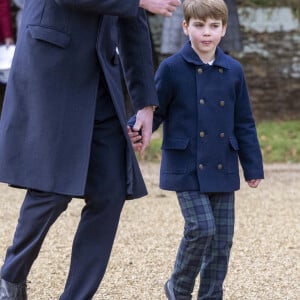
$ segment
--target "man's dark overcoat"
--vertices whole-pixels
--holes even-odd
[[[139,109],[149,105],[157,105],[157,100],[153,80],[150,40],[145,12],[138,8],[138,0],[121,1],[117,0],[26,0],[21,31],[17,44],[15,55],[6,92],[0,125],[0,181],[13,185],[75,196],[82,196],[85,189],[89,160],[99,78],[102,69],[109,91],[128,142],[127,151],[127,198],[135,198],[146,194],[146,189],[135,156],[127,136],[125,112],[120,73],[119,57],[122,63],[129,90],[135,109]]]

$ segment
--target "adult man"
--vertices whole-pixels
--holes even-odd
[[[178,0],[88,0],[26,0],[20,33],[6,93],[0,126],[0,181],[28,189],[21,210],[12,246],[8,248],[1,272],[0,299],[26,300],[26,278],[50,227],[65,209],[73,196],[84,198],[86,202],[74,240],[69,274],[61,300],[72,300],[91,299],[99,286],[107,265],[124,200],[140,197],[147,193],[127,134],[125,113],[120,74],[119,57],[122,64],[129,92],[138,116],[136,126],[143,131],[144,149],[149,142],[152,129],[152,106],[158,104],[153,83],[150,38],[144,10],[170,16],[179,4]]]

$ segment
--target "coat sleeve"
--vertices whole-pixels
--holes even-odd
[[[138,12],[139,2],[141,0],[128,0],[124,1],[118,0],[55,0],[56,3],[63,6],[68,7],[72,9],[83,11],[93,14],[107,15],[124,16],[130,17],[131,16],[136,16]]]
[[[123,71],[129,95],[135,110],[138,110],[146,106],[157,106],[158,104],[157,96],[154,83],[154,69],[152,59],[152,47],[150,38],[150,34],[145,11],[139,8],[137,17],[123,18],[119,18],[118,24],[119,34],[119,43],[118,47]]]
[[[258,179],[263,179],[264,177],[262,156],[259,143],[257,134],[256,127],[253,115],[247,87],[245,77],[242,70],[240,70],[240,78],[239,83],[236,90],[237,95],[237,99],[235,109],[235,134],[237,138],[239,146],[239,157],[244,173],[245,180]]]
[[[173,98],[173,95],[174,89],[172,86],[171,71],[168,64],[164,60],[160,65],[155,75],[155,85],[158,96],[159,106],[157,110],[156,110],[154,114],[153,125],[153,131],[157,130],[162,123],[166,118],[169,110],[169,106]]]

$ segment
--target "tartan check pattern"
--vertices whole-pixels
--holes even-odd
[[[234,193],[212,193],[204,194],[197,191],[177,192],[178,200],[185,223],[183,236],[178,250],[173,272],[171,278],[176,296],[176,300],[187,300],[192,299],[192,294],[194,287],[196,278],[200,275],[200,285],[198,293],[198,300],[211,299],[221,300],[223,293],[223,282],[227,272],[234,231]]]

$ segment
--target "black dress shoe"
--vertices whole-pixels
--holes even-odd
[[[172,282],[169,280],[165,283],[164,288],[164,290],[168,300],[176,300],[175,296]]]
[[[0,283],[0,300],[27,300],[27,288],[26,283],[12,283],[8,282],[1,278]]]

